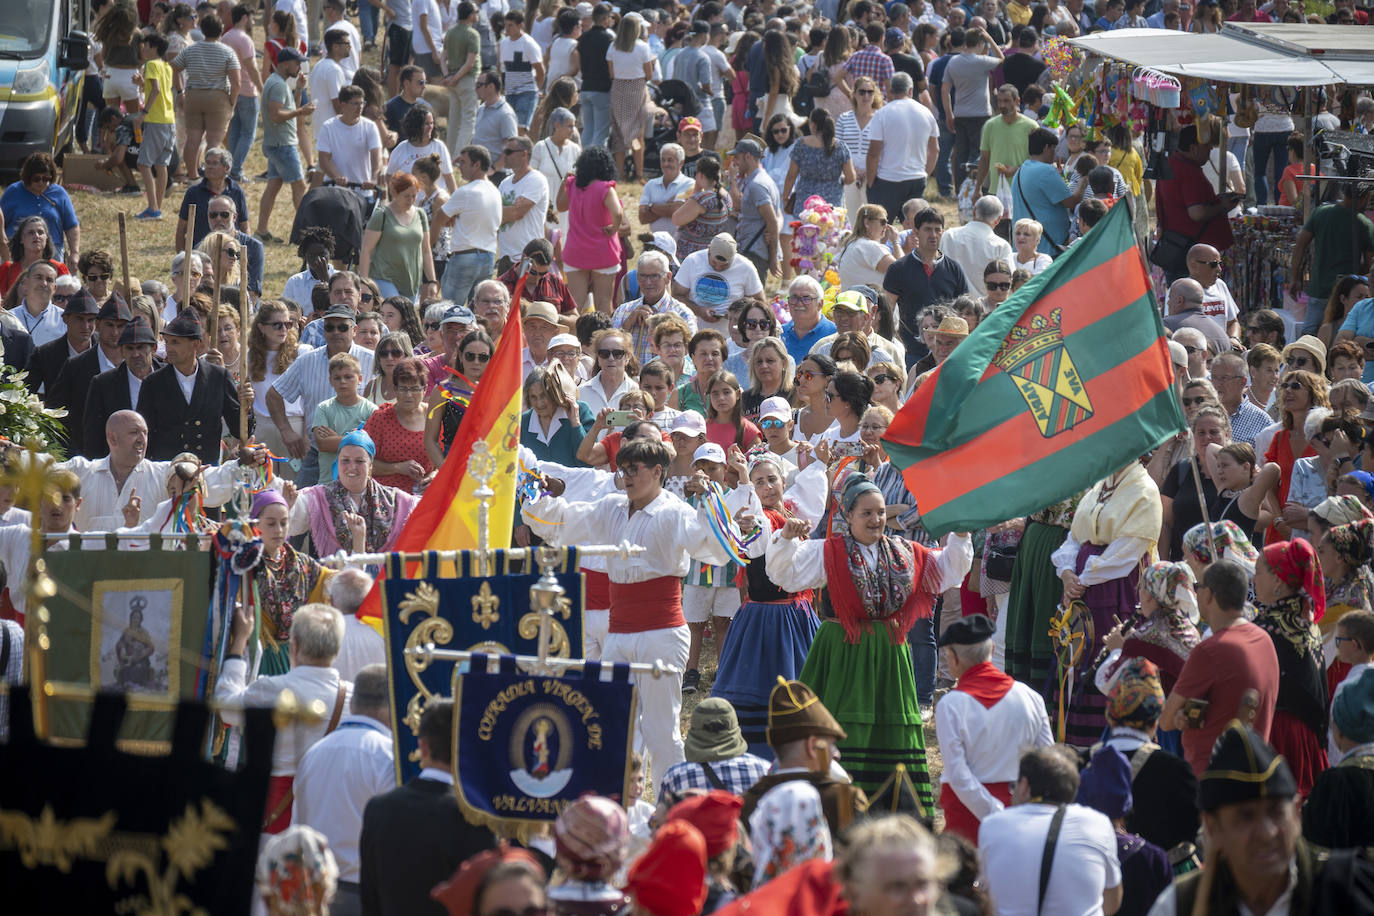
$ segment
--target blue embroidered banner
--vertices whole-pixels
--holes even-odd
[[[417,727],[426,702],[431,698],[446,696],[453,679],[449,663],[424,664],[406,656],[405,650],[432,643],[439,648],[495,654],[537,655],[540,616],[530,609],[530,588],[541,576],[537,572],[514,572],[505,550],[491,551],[490,576],[478,576],[476,552],[460,553],[454,578],[441,566],[437,552],[426,553],[420,562],[403,563],[395,553],[388,560],[382,588],[383,615],[395,739],[395,756],[398,785],[419,774]],[[565,593],[560,607],[551,620],[550,655],[580,659],[583,645],[583,586],[577,549],[569,548],[554,573]]]
[[[499,673],[487,673],[487,656],[478,654],[468,672],[455,672],[453,689],[455,705],[453,762],[457,797],[467,820],[497,829],[552,823],[569,804],[589,792],[621,800],[627,788],[636,697],[628,665],[588,662],[581,673],[571,671],[559,678],[522,673],[510,657],[501,657]]]

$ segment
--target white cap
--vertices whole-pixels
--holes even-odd
[[[700,446],[694,451],[693,462],[704,461],[710,461],[721,464],[725,464],[726,460],[724,451],[719,444],[709,442]]]
[[[694,437],[705,435],[706,431],[706,425],[704,417],[698,412],[694,410],[688,410],[675,417],[671,423],[670,433],[684,433]]]
[[[557,348],[567,346],[580,350],[580,344],[576,336],[568,333],[562,333],[554,336],[549,342],[546,349],[550,351]]]
[[[774,396],[764,400],[760,407],[760,419],[779,418],[785,420],[792,420],[792,407],[784,397]]]

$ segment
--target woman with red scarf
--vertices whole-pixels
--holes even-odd
[[[812,688],[849,735],[839,743],[845,766],[856,785],[873,794],[899,761],[905,765],[926,810],[933,810],[933,798],[925,756],[923,731],[907,634],[918,619],[931,618],[935,597],[962,581],[972,564],[972,544],[967,534],[953,534],[945,549],[929,549],[918,543],[886,533],[886,502],[880,489],[863,475],[854,475],[845,486],[838,503],[849,524],[849,531],[819,540],[802,540],[812,528],[808,521],[792,518],[770,536],[766,554],[767,576],[782,589],[794,593],[827,586],[821,597],[821,623],[799,678]]]
[[[1268,742],[1288,760],[1302,796],[1309,794],[1317,774],[1326,769],[1327,693],[1321,636],[1316,624],[1325,613],[1325,590],[1318,556],[1308,540],[1295,540],[1266,545],[1256,565],[1254,581],[1257,609],[1254,622],[1270,634],[1279,661],[1280,685]]]

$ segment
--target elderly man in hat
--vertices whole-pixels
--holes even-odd
[[[981,820],[1003,809],[1011,800],[1011,787],[1016,778],[1021,755],[1027,750],[1054,743],[1043,699],[1030,687],[1011,678],[992,664],[994,625],[984,614],[975,614],[956,621],[941,636],[938,643],[951,676],[957,680],[955,686],[935,706],[935,726],[944,762],[940,799],[945,816],[945,828],[976,843]]]
[[[807,780],[820,792],[823,810],[832,835],[837,835],[868,807],[868,800],[862,789],[848,782],[841,782],[832,776],[832,764],[840,755],[835,743],[846,738],[847,734],[812,690],[800,681],[787,681],[780,678],[770,697],[767,741],[777,756],[777,764],[772,772],[758,780],[745,794],[741,818],[747,821],[764,794],[777,785],[794,780]]]
[[[742,297],[754,298],[761,304],[765,304],[763,285],[756,267],[738,250],[735,238],[726,232],[714,237],[707,248],[687,255],[672,280],[671,289],[677,300],[686,304],[695,316],[699,330],[713,329],[729,338],[727,314],[730,304]],[[815,305],[819,314],[820,299],[818,294]]]
[[[39,395],[45,395],[54,385],[59,374],[68,360],[87,352],[95,341],[93,336],[100,307],[93,297],[83,289],[71,294],[63,311],[63,320],[66,330],[65,336],[36,347],[27,363],[28,376],[27,383],[30,390]]]
[[[1374,669],[1367,667],[1356,677],[1345,681],[1334,695],[1331,710],[1330,736],[1339,756],[1330,759],[1340,761],[1318,775],[1302,812],[1302,834],[1307,841],[1326,848],[1350,848],[1374,846]]]
[[[118,341],[124,329],[132,319],[132,312],[119,293],[112,293],[97,312],[95,325],[96,335],[95,345],[66,360],[53,383],[47,390],[45,401],[48,407],[65,407],[68,412],[64,422],[70,449],[79,454],[83,445],[85,405],[91,382],[98,375],[119,365],[123,357]]]
[[[1208,854],[1206,869],[1189,873],[1158,897],[1149,916],[1172,916],[1191,913],[1305,914],[1323,912],[1356,912],[1344,909],[1318,910],[1314,898],[1325,865],[1300,837],[1300,807],[1296,781],[1286,761],[1240,720],[1231,720],[1217,741],[1200,779],[1199,799]]]
[[[236,387],[232,376],[225,368],[200,357],[203,330],[194,310],[188,309],[162,330],[169,364],[150,374],[141,387],[136,408],[148,421],[149,434],[148,453],[153,460],[168,460],[183,452],[195,453],[205,467],[219,461],[221,421],[227,426],[234,440],[240,428],[241,405],[251,405],[255,395],[250,382],[245,378]],[[251,436],[255,417],[248,407],[248,430]]]
[[[908,383],[908,396],[916,391],[936,368],[945,361],[954,350],[970,333],[967,321],[960,316],[948,315],[941,319],[940,323],[936,328],[929,332],[930,350],[926,357],[913,368]]]
[[[543,301],[534,301],[525,306],[521,322],[526,345],[522,352],[522,378],[527,376],[535,368],[547,365],[549,359],[548,348],[550,341],[563,330],[564,326],[560,323],[556,307],[551,303]]]
[[[909,354],[919,348],[919,313],[931,304],[952,299],[974,290],[959,263],[941,253],[941,241],[944,231],[944,218],[935,208],[917,212],[913,220],[913,231],[917,240],[916,247],[888,268],[883,281],[883,289],[895,297],[900,319],[899,325],[902,341]]]
[[[694,709],[684,747],[685,760],[669,768],[662,778],[660,792],[681,798],[687,789],[721,789],[736,795],[743,795],[769,770],[769,762],[748,752],[733,706],[723,698],[710,698],[703,701]]]
[[[1070,748],[1059,746],[1038,747],[1022,755],[1010,806],[988,817],[980,824],[979,845],[982,878],[999,913],[1116,913],[1122,902],[1122,879],[1113,825],[1103,813],[1074,803],[1080,783],[1076,756]]]
[[[889,340],[876,332],[875,325],[879,304],[879,293],[870,286],[858,285],[837,294],[831,314],[836,332],[823,338],[812,346],[810,353],[829,356],[835,340],[840,333],[859,333],[865,336],[871,348],[870,364],[886,361],[906,366],[905,349],[898,341]]]
[[[685,304],[676,300],[671,293],[672,266],[669,258],[663,251],[647,248],[637,260],[637,275],[641,297],[626,302],[619,306],[612,315],[612,325],[630,332],[634,354],[642,365],[655,358],[651,321],[654,316],[671,313],[683,319],[692,333],[696,333],[698,323],[696,314]]]
[[[164,363],[154,355],[157,339],[146,319],[141,317],[126,326],[119,339],[123,363],[98,375],[91,381],[85,408],[83,439],[83,454],[92,459],[104,457],[110,453],[106,440],[106,424],[111,415],[120,410],[130,410],[137,404],[142,385],[154,370],[162,368]]]

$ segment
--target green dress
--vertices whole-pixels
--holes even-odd
[[[1010,676],[1027,684],[1048,699],[1052,691],[1051,672],[1056,670],[1053,646],[1049,635],[1050,621],[1062,597],[1062,585],[1049,558],[1066,540],[1081,493],[1028,517],[1013,569],[1007,606],[1006,643],[1006,670]]]

